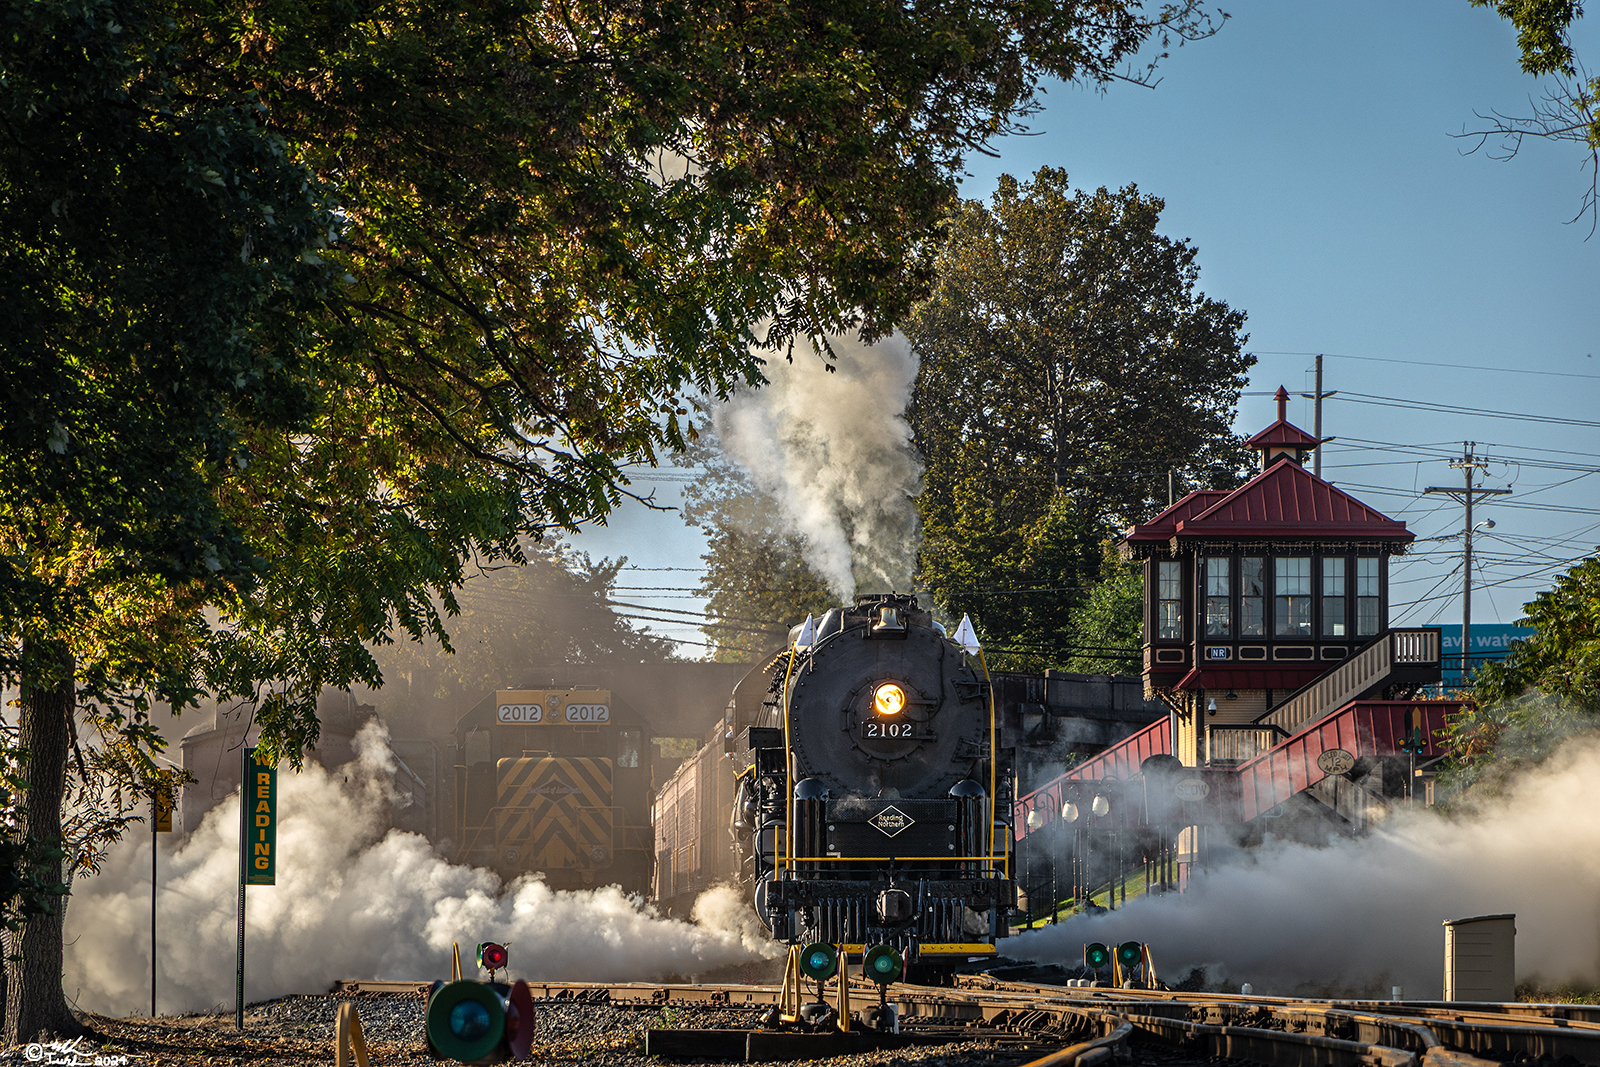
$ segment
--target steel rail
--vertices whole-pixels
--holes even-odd
[[[963,1026],[978,1034],[1010,1033],[1043,1041],[1098,1031],[1101,1036],[1075,1042],[1025,1067],[1099,1067],[1139,1036],[1202,1051],[1207,1055],[1289,1067],[1494,1067],[1510,1057],[1571,1056],[1584,1063],[1600,1064],[1600,1006],[1571,1005],[1318,1000],[1217,993],[1051,986],[970,976],[953,989],[895,984],[887,992],[904,1022],[931,1030]],[[764,985],[559,982],[529,982],[535,999],[645,1007],[671,1004],[758,1008],[779,1003],[781,987]],[[351,981],[336,983],[332,995],[425,994],[431,983],[411,981]],[[852,978],[851,988],[874,992],[877,986]]]

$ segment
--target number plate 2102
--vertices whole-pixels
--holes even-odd
[[[910,738],[916,736],[915,724],[911,722],[895,722],[867,721],[862,724],[862,736],[866,739],[893,739]]]

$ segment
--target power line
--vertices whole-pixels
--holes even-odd
[[[1556,376],[1600,380],[1600,375],[1569,372],[1530,370],[1519,367],[1501,367],[1425,361],[1405,360],[1386,357],[1359,356],[1344,354],[1284,351],[1252,350],[1251,355],[1311,356],[1397,364],[1447,368],[1458,370],[1474,370],[1525,375]]]
[[[1509,412],[1420,401],[1341,391],[1338,398],[1349,402],[1386,407],[1397,407],[1409,410],[1427,410],[1464,416],[1491,417],[1547,424],[1569,425],[1590,428],[1600,428],[1600,422],[1534,414]]]

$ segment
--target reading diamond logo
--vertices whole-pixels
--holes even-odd
[[[527,791],[532,794],[547,798],[562,798],[578,794],[580,790],[559,779],[555,778],[544,784]]]
[[[868,821],[887,836],[892,837],[909,827],[915,821],[895,807],[891,806],[883,809]]]

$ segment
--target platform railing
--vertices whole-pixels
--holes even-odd
[[[1206,750],[1208,763],[1212,765],[1229,765],[1252,759],[1271,748],[1290,735],[1282,728],[1272,725],[1244,724],[1225,724],[1206,727]]]

